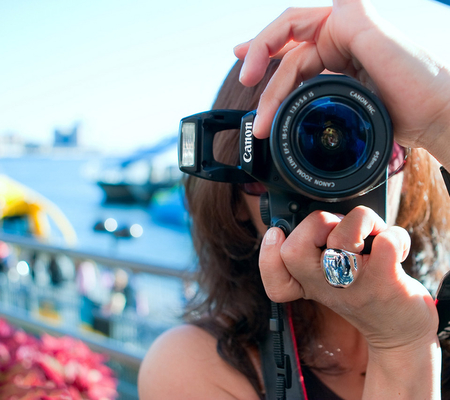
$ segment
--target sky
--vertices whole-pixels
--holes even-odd
[[[176,134],[181,118],[210,108],[219,87],[235,60],[232,49],[236,45],[253,37],[289,6],[323,6],[331,4],[331,0],[226,0],[178,0],[157,2],[153,0],[0,0],[0,135],[15,133],[32,142],[47,144],[52,142],[54,129],[69,130],[75,123],[79,123],[81,144],[110,153],[125,153],[149,146],[167,136]],[[382,15],[415,41],[429,49],[450,64],[450,7],[431,0],[373,0],[374,5]]]

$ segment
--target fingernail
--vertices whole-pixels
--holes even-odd
[[[244,62],[241,68],[240,74],[239,76],[239,80],[242,84],[242,81],[245,77],[246,63]]]
[[[236,45],[233,49],[234,52],[241,47],[244,43],[243,43]]]
[[[258,119],[258,115],[256,115],[253,121],[253,135],[256,136],[258,136],[255,134],[259,132],[257,130],[258,128],[258,123],[257,125]]]
[[[278,230],[276,229],[269,229],[266,233],[264,239],[264,243],[267,245],[273,245],[277,243],[278,241]]]

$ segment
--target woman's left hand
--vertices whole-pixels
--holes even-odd
[[[263,282],[268,295],[274,302],[286,302],[301,298],[313,300],[329,308],[347,320],[362,333],[372,348],[388,349],[397,348],[428,336],[436,335],[438,319],[433,299],[427,290],[416,280],[407,275],[401,265],[409,253],[410,241],[409,235],[404,229],[397,227],[387,227],[383,220],[369,208],[360,206],[356,208],[344,217],[325,212],[314,212],[301,222],[286,239],[279,228],[271,228],[266,234],[261,247],[260,266]],[[370,235],[375,236],[370,255],[357,256],[358,272],[355,282],[344,290],[330,286],[325,279],[321,261],[322,247],[341,249],[358,254],[364,245],[364,239]]]
[[[263,282],[268,295],[274,302],[287,302],[302,298],[315,301],[327,307],[345,319],[363,335],[368,345],[368,360],[364,383],[363,399],[440,399],[441,354],[437,336],[438,317],[433,300],[427,290],[417,281],[406,274],[401,265],[409,252],[410,242],[409,236],[403,228],[387,227],[383,220],[369,208],[360,206],[343,216],[321,211],[313,212],[304,219],[286,239],[280,228],[272,228],[265,234],[260,253],[260,266]],[[326,282],[321,262],[322,247],[336,248],[358,253],[362,250],[364,239],[370,235],[375,236],[370,255],[357,256],[358,270],[356,281],[344,289],[332,287]]]

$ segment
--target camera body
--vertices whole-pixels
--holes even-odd
[[[261,215],[265,225],[281,227],[287,236],[309,213],[318,210],[345,214],[358,205],[369,206],[384,219],[386,215],[387,173],[393,145],[392,125],[388,113],[379,99],[371,92],[354,79],[338,75],[322,75],[305,82],[289,95],[279,109],[274,120],[269,138],[261,140],[253,137],[253,123],[257,111],[223,110],[214,110],[184,118],[180,124],[179,164],[181,171],[206,179],[234,183],[261,182],[267,189],[267,193],[261,196]],[[238,166],[223,165],[215,160],[213,154],[213,138],[218,131],[240,128],[240,161]]]

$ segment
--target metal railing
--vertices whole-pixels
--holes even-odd
[[[155,338],[164,331],[182,322],[181,317],[185,303],[195,290],[194,277],[191,266],[181,270],[99,255],[43,244],[32,239],[0,233],[0,243],[5,246],[0,254],[0,316],[17,326],[34,333],[47,333],[55,335],[68,335],[82,340],[94,351],[108,355],[110,366],[115,370],[119,380],[120,399],[137,399],[136,379],[139,366],[146,351]]]

